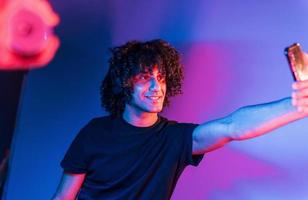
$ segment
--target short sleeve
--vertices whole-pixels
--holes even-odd
[[[91,122],[90,122],[83,128],[82,128],[73,141],[69,147],[62,161],[61,162],[61,166],[65,172],[76,173],[86,173],[87,171],[88,162],[86,148],[87,144],[87,140]]]
[[[193,150],[193,145],[192,147],[193,141],[192,137],[194,129],[198,126],[197,124],[185,123],[183,124],[181,124],[181,129],[183,132],[184,139],[185,153],[184,151],[185,157],[185,165],[189,165],[198,166],[198,165],[201,161],[203,158],[204,154],[197,155],[193,155],[192,148]]]

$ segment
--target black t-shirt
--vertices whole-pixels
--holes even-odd
[[[176,183],[181,173],[187,165],[192,165],[197,166],[204,155],[192,156],[192,135],[193,129],[198,125],[186,123],[178,123],[174,121],[169,121],[163,117],[159,117],[158,121],[153,125],[149,127],[136,127],[131,125],[121,118],[115,118],[108,116],[93,119],[82,129],[74,140],[61,163],[65,172],[74,173],[86,173],[86,177],[78,195],[78,200],[123,200],[135,200],[139,199],[150,200],[161,200],[170,199]]]

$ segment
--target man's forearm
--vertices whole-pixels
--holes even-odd
[[[296,107],[293,106],[291,102],[291,98],[285,98],[280,100],[263,104],[242,107],[224,118],[218,119],[203,123],[196,128],[193,133],[193,153],[196,154],[204,153],[212,151],[223,146],[230,141],[247,139],[259,136],[267,133],[274,129],[282,126],[291,122],[305,117],[305,114],[298,112]]]
[[[233,140],[242,140],[257,137],[296,120],[301,119],[308,116],[308,81],[303,81],[295,82],[292,86],[294,90],[292,96],[292,103],[290,98],[286,98],[273,102],[262,104],[242,107],[226,117],[201,124],[193,131],[193,153],[196,154],[209,152],[221,147]]]
[[[280,127],[293,121],[303,118],[308,115],[298,111],[291,103],[291,98],[285,98],[280,100],[268,103],[250,106],[246,106],[239,109],[230,115],[231,120],[230,127],[230,134],[231,140],[242,140],[251,138],[262,135],[272,130]]]

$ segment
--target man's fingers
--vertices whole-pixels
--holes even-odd
[[[295,105],[301,107],[307,107],[308,109],[308,100],[306,99],[299,99],[295,100]]]
[[[301,89],[296,91],[292,93],[292,97],[294,98],[298,98],[307,97],[308,99],[308,88],[304,88],[306,89]]]
[[[307,114],[308,116],[308,80],[304,80],[306,81],[298,81],[292,84],[292,88],[295,90],[292,94],[292,104],[297,108],[298,112],[302,113],[305,115]]]
[[[308,80],[303,80],[305,81],[298,81],[293,83],[292,85],[293,89],[300,90],[298,89],[308,88]]]
[[[306,107],[299,107],[296,109],[300,112],[308,114],[308,108]]]
[[[308,115],[308,97],[298,98],[293,98],[293,94],[292,96],[292,104],[296,107],[299,112],[307,113]]]

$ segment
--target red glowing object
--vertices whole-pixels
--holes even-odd
[[[52,8],[46,0],[16,0],[10,1],[4,0],[0,0],[0,69],[7,70],[26,69],[30,69],[42,67],[49,63],[54,56],[59,46],[59,39],[53,34],[53,29],[59,22],[59,18],[57,14],[53,12]]]

